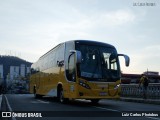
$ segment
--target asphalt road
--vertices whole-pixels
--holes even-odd
[[[20,113],[24,115],[25,116],[26,111],[28,116],[28,112],[35,113],[41,113],[42,118],[27,118],[29,117],[24,118],[18,117],[12,119],[14,120],[29,119],[33,119],[42,120],[40,119],[49,120],[90,120],[88,119],[97,120],[107,120],[105,119],[117,120],[115,119],[122,120],[160,120],[160,105],[137,103],[121,101],[111,100],[102,100],[96,105],[91,104],[91,102],[86,100],[80,100],[72,101],[66,104],[62,104],[56,101],[56,99],[48,97],[45,97],[41,99],[35,99],[32,94],[8,94],[4,96],[6,96],[7,102],[5,102],[9,104],[9,110],[16,113]],[[137,117],[130,116],[130,115],[134,115],[136,116],[144,114],[152,113],[156,114],[157,112],[154,111],[158,111],[158,117],[153,116]],[[125,115],[128,115],[128,113],[130,117],[126,117]],[[39,115],[41,114],[36,114]]]

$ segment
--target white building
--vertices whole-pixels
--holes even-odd
[[[8,79],[13,80],[19,77],[25,77],[29,72],[30,74],[30,67],[26,67],[25,64],[21,64],[20,66],[10,66],[10,72],[8,78]]]
[[[0,65],[0,78],[3,79],[3,65]]]
[[[0,65],[0,86],[2,84],[3,78],[3,65]]]
[[[10,66],[10,79],[12,80],[18,77],[19,75],[19,66]]]
[[[25,65],[23,64],[21,64],[20,69],[20,75],[23,77],[25,77],[26,73],[25,75]]]
[[[28,67],[26,69],[26,74],[29,74],[31,69],[32,68]]]

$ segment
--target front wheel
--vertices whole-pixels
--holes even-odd
[[[64,103],[66,103],[70,100],[68,98],[64,98],[64,93],[62,88],[59,92],[59,102]]]

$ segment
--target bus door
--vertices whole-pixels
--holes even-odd
[[[71,53],[68,58],[68,70],[66,71],[67,73],[66,72],[67,79],[69,83],[68,90],[70,94],[70,97],[73,98],[76,96],[76,88],[77,90],[76,85],[76,81],[77,83],[76,78],[76,65],[75,61],[76,57],[75,59],[76,54],[72,52],[69,53]]]

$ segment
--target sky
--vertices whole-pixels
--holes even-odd
[[[122,72],[125,73],[141,74],[145,71],[155,71],[160,72],[160,13],[159,15],[160,7],[160,0],[0,0],[0,55],[12,55],[17,56],[30,62],[36,62],[39,58],[41,56],[48,51],[58,44],[65,41],[78,39],[89,40],[94,40],[107,43],[114,45],[117,49],[118,53],[127,54],[130,58],[130,67],[125,67],[123,58],[120,58]]]

